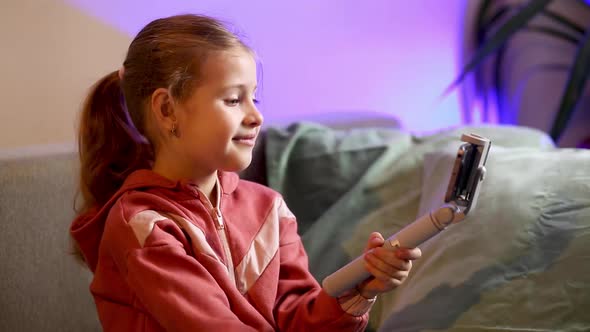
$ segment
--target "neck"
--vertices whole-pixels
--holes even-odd
[[[152,169],[152,170],[157,173],[173,181],[188,180],[195,184],[199,189],[209,200],[216,207],[217,194],[214,189],[217,181],[217,171],[196,172],[198,171],[187,172],[178,167],[176,167],[160,162],[159,163],[157,158]]]
[[[192,179],[192,180],[198,187],[201,192],[206,196],[214,207],[217,205],[217,193],[215,189],[216,184],[217,180],[217,172],[213,173],[206,178],[202,178],[198,180]],[[216,189],[219,190],[219,188]]]

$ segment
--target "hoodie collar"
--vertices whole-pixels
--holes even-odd
[[[148,169],[144,169],[136,171],[129,175],[120,189],[102,206],[97,206],[90,209],[84,213],[77,216],[70,226],[70,232],[82,253],[89,268],[94,272],[98,262],[98,249],[103,233],[106,220],[111,208],[119,198],[123,194],[128,191],[146,188],[152,188],[156,187],[173,189],[177,188],[181,190],[194,183],[185,180],[175,181],[166,178]],[[218,172],[218,182],[221,188],[221,193],[228,195],[235,191],[239,182],[239,177],[236,173],[224,172]]]
[[[171,180],[159,174],[147,169],[142,169],[134,172],[128,176],[121,189],[125,191],[131,189],[135,189],[143,187],[160,187],[172,189],[185,187],[187,185],[196,185],[192,180]],[[218,171],[218,178],[222,193],[227,195],[233,193],[237,188],[239,181],[239,177],[236,173],[228,172]]]

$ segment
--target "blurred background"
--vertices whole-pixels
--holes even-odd
[[[490,102],[490,87],[482,86],[480,76],[472,75],[461,85],[444,94],[481,41],[475,37],[482,35],[478,17],[481,0],[370,0],[361,2],[349,0],[247,1],[225,0],[66,0],[3,0],[0,4],[0,38],[3,42],[0,65],[0,149],[42,146],[74,147],[78,111],[89,87],[103,75],[120,67],[131,39],[146,24],[156,18],[183,13],[202,13],[221,19],[231,25],[258,54],[262,65],[262,79],[259,97],[267,125],[281,125],[318,116],[346,117],[379,112],[397,119],[403,129],[420,134],[469,123],[517,124],[549,131],[577,48],[569,43],[562,43],[524,34],[524,42],[503,53],[502,71],[509,82],[492,91],[503,103]],[[577,127],[566,130],[560,145],[576,146],[590,135],[588,100],[590,95],[587,86],[582,94],[585,104],[580,101],[574,114]],[[587,0],[558,0],[557,9],[573,13],[578,25],[585,29],[590,28],[590,18]],[[567,59],[559,63],[562,67],[532,72],[525,67],[539,59],[550,62],[556,59]],[[527,1],[498,1],[517,8]]]

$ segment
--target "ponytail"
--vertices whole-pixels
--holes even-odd
[[[144,27],[132,41],[123,62],[124,68],[121,81],[118,70],[110,73],[93,86],[85,102],[81,116],[78,136],[80,163],[80,192],[84,201],[80,208],[82,213],[93,207],[102,207],[120,187],[130,173],[141,168],[150,168],[153,163],[154,154],[153,148],[145,138],[157,134],[146,132],[149,124],[145,103],[157,88],[169,88],[174,98],[182,100],[191,93],[200,77],[202,64],[209,52],[237,48],[250,50],[236,35],[232,33],[217,20],[204,16],[186,14],[154,20]]]
[[[96,206],[100,207],[107,202],[110,198],[121,186],[128,175],[137,169],[150,168],[153,160],[153,152],[149,143],[139,132],[133,123],[126,108],[118,71],[114,71],[103,78],[94,85],[85,101],[81,116],[78,137],[80,165],[80,190],[83,199],[82,212]]]

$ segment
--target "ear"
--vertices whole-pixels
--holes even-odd
[[[162,88],[158,88],[152,93],[150,101],[150,109],[152,113],[157,121],[158,125],[166,131],[170,131],[174,123],[176,123],[176,116],[174,107],[173,100],[170,96],[168,89]]]

